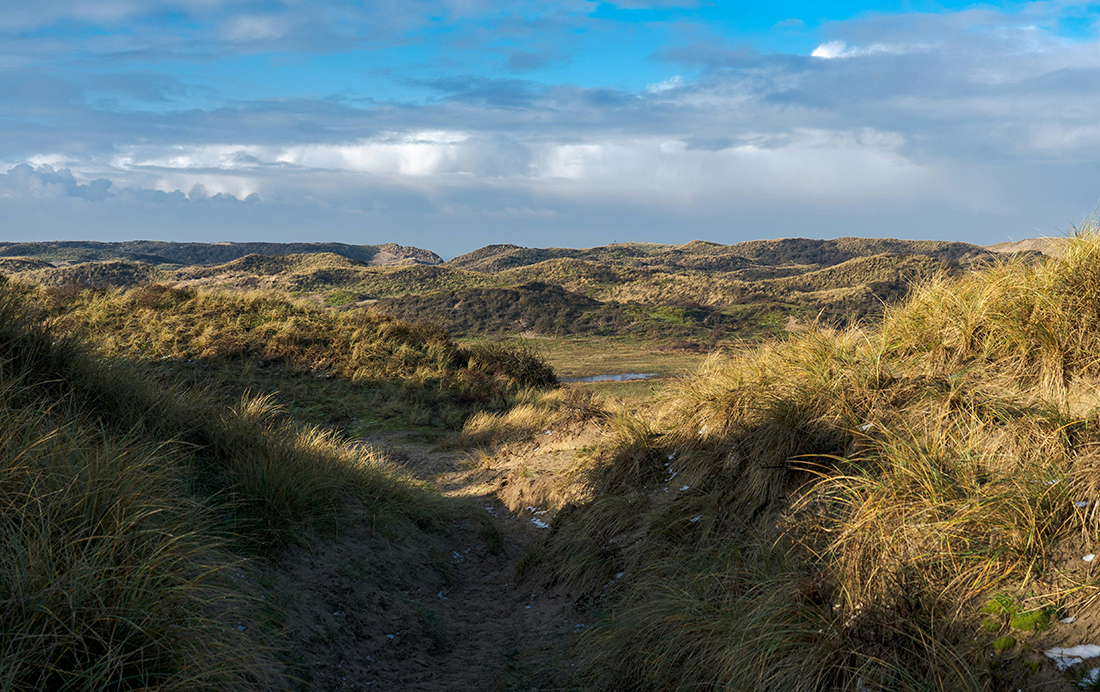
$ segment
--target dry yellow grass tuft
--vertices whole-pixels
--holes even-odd
[[[1038,262],[1010,261],[957,278],[933,278],[888,314],[881,328],[873,331],[812,329],[740,354],[714,356],[670,398],[667,416],[656,421],[627,416],[615,421],[620,440],[593,465],[592,501],[561,513],[542,554],[559,579],[586,586],[607,617],[585,638],[592,663],[586,685],[606,690],[627,679],[642,690],[732,689],[985,689],[997,685],[1023,686],[1043,662],[997,638],[1008,631],[1035,646],[1054,613],[1083,611],[1100,597],[1100,584],[1079,574],[1063,555],[1091,552],[1100,513],[1079,503],[1100,491],[1096,454],[1099,414],[1091,394],[1100,361],[1100,233],[1090,224],[1067,240],[1058,256]]]
[[[32,307],[37,291],[0,280],[0,579],[2,636],[0,640],[0,688],[7,690],[225,690],[286,688],[274,656],[274,637],[239,632],[237,618],[255,616],[258,601],[225,573],[246,556],[270,552],[287,543],[308,543],[368,516],[372,525],[407,535],[448,526],[462,511],[422,485],[395,473],[384,461],[368,451],[351,449],[330,433],[300,426],[279,415],[266,398],[247,397],[230,410],[197,393],[144,379],[141,370],[125,362],[105,360],[74,340],[61,338],[43,324],[41,310]],[[182,296],[140,293],[156,306]]]

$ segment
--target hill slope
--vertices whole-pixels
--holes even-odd
[[[381,300],[378,307],[404,319],[430,319],[462,336],[506,333],[511,330],[554,334],[609,333],[622,330],[653,337],[716,339],[768,335],[793,318],[843,325],[874,319],[885,305],[904,296],[912,282],[939,273],[952,274],[1002,256],[969,243],[849,238],[822,240],[796,238],[724,245],[699,241],[678,245],[627,243],[584,249],[491,245],[443,263],[434,253],[396,245],[354,246],[331,243],[297,244],[251,243],[49,243],[0,245],[0,272],[46,286],[132,287],[154,281],[189,288],[271,291],[348,309]],[[561,291],[531,290],[534,284],[559,287]],[[115,259],[83,261],[90,257],[111,257]]]
[[[675,392],[658,416],[643,411],[615,422],[611,438],[587,465],[589,500],[555,515],[542,552],[547,587],[581,594],[602,619],[583,639],[590,656],[581,687],[596,690],[671,690],[943,690],[1096,689],[1089,679],[1100,652],[1087,647],[1074,662],[1058,658],[1060,651],[1093,642],[1100,622],[1100,586],[1092,563],[1100,535],[1098,434],[1100,415],[1100,230],[1092,226],[1061,246],[1057,257],[988,266],[953,277],[933,276],[888,310],[884,321],[864,331],[805,330],[789,338],[713,357]]]
[[[258,242],[238,243],[184,243],[153,241],[102,242],[82,241],[58,241],[54,242],[32,242],[0,243],[0,257],[32,257],[56,263],[119,260],[169,264],[198,265],[224,263],[252,254],[268,256],[327,252],[358,261],[381,266],[396,264],[441,264],[443,259],[431,251],[389,243],[381,245],[350,245],[339,243],[262,243]]]
[[[311,612],[333,612],[329,599],[273,586],[290,581],[281,559],[290,545],[317,547],[351,529],[390,581],[348,575],[340,585],[371,601],[355,621],[375,637],[374,659],[391,663],[399,657],[379,650],[382,629],[398,619],[404,638],[402,652],[425,656],[439,639],[433,611],[408,603],[395,585],[414,583],[433,593],[452,583],[452,572],[432,556],[472,546],[454,527],[481,520],[476,509],[450,501],[395,471],[381,456],[329,432],[299,425],[272,406],[272,396],[241,396],[225,407],[215,392],[186,389],[164,369],[163,356],[188,355],[209,361],[235,352],[309,362],[339,373],[366,368],[374,378],[423,366],[457,374],[465,365],[438,332],[380,319],[351,326],[332,314],[318,314],[313,336],[292,329],[308,313],[277,301],[227,299],[146,287],[129,294],[88,291],[73,295],[19,285],[0,279],[0,504],[0,552],[4,600],[0,676],[4,690],[293,690],[342,662],[328,642],[305,654],[296,644],[316,641],[314,627],[288,618],[286,599]],[[356,328],[376,338],[365,352],[338,347]],[[98,340],[94,350],[48,326],[50,314],[68,329]],[[212,311],[197,320],[222,333],[212,342],[210,330],[184,328],[203,308]],[[248,333],[277,325],[284,326],[279,335]],[[134,360],[102,357],[107,350]],[[327,339],[322,350],[310,338]],[[383,603],[385,619],[372,609]]]
[[[475,271],[497,272],[556,259],[574,259],[618,266],[729,272],[757,265],[776,267],[799,265],[809,268],[823,268],[861,257],[885,254],[926,256],[944,262],[969,262],[991,255],[987,249],[967,243],[940,241],[920,241],[889,239],[871,239],[847,237],[833,240],[819,240],[798,238],[752,241],[729,245],[695,241],[680,245],[627,243],[584,249],[556,248],[538,249],[507,245],[491,245],[448,261],[447,265]]]

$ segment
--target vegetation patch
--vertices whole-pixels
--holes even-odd
[[[623,412],[609,422],[617,440],[589,461],[590,501],[561,511],[540,555],[556,580],[585,590],[604,617],[583,639],[590,658],[582,684],[594,689],[616,689],[624,679],[640,690],[734,689],[985,689],[993,683],[1027,687],[1028,666],[990,666],[987,652],[1011,650],[1017,637],[1042,638],[1060,609],[1083,610],[1100,592],[1055,556],[1097,533],[1096,512],[1080,512],[1074,502],[1097,495],[1095,367],[1096,312],[1100,235],[1090,227],[1066,242],[1058,259],[1008,261],[955,278],[933,277],[887,313],[879,331],[804,329],[783,341],[712,358],[670,398],[666,414],[657,420]]]
[[[325,304],[331,307],[335,307],[348,304],[359,300],[359,296],[357,294],[344,290],[337,290],[328,295],[325,299]]]
[[[205,386],[226,405],[233,405],[247,392],[268,394],[270,402],[292,411],[302,420],[350,429],[354,421],[398,419],[407,425],[456,428],[477,409],[506,407],[510,397],[528,387],[549,387],[557,383],[553,371],[528,349],[487,344],[459,347],[442,329],[423,323],[408,323],[370,311],[336,312],[298,305],[270,293],[217,293],[152,284],[129,290],[88,290],[77,287],[46,288],[41,294],[51,319],[61,331],[90,340],[105,354],[130,358],[169,378]]]
[[[469,464],[451,455],[455,476],[539,497],[520,523],[545,539],[517,562],[518,578],[547,580],[533,592],[582,594],[577,606],[597,626],[579,629],[575,688],[608,690],[1019,689],[1044,670],[1031,654],[1060,633],[1059,613],[1088,613],[1100,592],[1080,554],[1097,539],[1100,471],[1096,383],[1100,381],[1100,236],[1087,228],[1049,260],[1027,255],[996,264],[972,245],[852,239],[765,241],[734,246],[623,244],[585,250],[490,247],[444,264],[400,246],[214,247],[183,244],[13,244],[0,246],[0,270],[34,282],[0,281],[0,548],[6,592],[0,687],[15,689],[311,689],[343,675],[345,650],[418,665],[466,645],[454,596],[476,560],[506,560],[514,540],[489,513],[450,502],[353,438],[413,427],[441,446],[474,451]],[[625,403],[585,385],[559,387],[552,362],[571,374],[656,373],[663,376]],[[506,662],[502,686],[541,686],[542,665],[516,650]],[[507,476],[489,467],[518,451]],[[583,449],[565,450],[576,430],[586,435]],[[360,677],[377,661],[354,662]],[[694,378],[673,379],[702,361]],[[380,297],[374,310],[351,304]]]
[[[109,322],[119,301],[149,322],[158,313],[175,314],[183,328],[202,299],[196,294],[154,287],[137,292],[80,291],[67,310],[46,300],[50,293],[0,280],[0,478],[2,579],[6,602],[0,680],[5,689],[115,689],[186,690],[282,689],[312,677],[311,664],[286,651],[278,598],[244,576],[270,569],[264,560],[294,545],[310,548],[352,526],[376,545],[435,545],[456,525],[478,515],[398,473],[370,449],[349,446],[331,431],[303,426],[281,413],[268,396],[245,396],[229,407],[166,376],[154,381],[139,360],[107,359],[48,325],[61,320],[76,335],[79,315],[97,315],[115,330],[117,349],[155,342],[159,331],[148,324],[127,334],[126,324]],[[263,315],[303,316],[285,306],[208,298],[201,308],[223,312],[222,328],[237,324],[236,348],[250,347],[245,332],[263,327]],[[399,602],[396,586],[408,582],[420,563],[394,560],[374,597]],[[447,627],[428,606],[419,608],[421,628],[437,648],[449,645]],[[513,363],[493,353],[483,357],[486,377],[501,377]],[[279,344],[284,359],[310,358],[309,341]],[[491,550],[499,550],[500,537],[483,528]],[[405,372],[406,364],[383,367],[383,372]],[[224,311],[244,304],[255,310]],[[391,358],[406,353],[397,344]]]

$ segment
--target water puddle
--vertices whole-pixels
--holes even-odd
[[[618,382],[636,380],[643,380],[658,377],[657,373],[625,373],[623,374],[605,374],[576,378],[561,378],[559,382],[568,383]]]

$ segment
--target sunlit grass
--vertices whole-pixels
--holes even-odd
[[[604,618],[587,638],[591,686],[606,690],[632,679],[635,689],[892,689],[986,689],[991,683],[990,656],[1015,656],[982,627],[984,605],[997,594],[1009,594],[1022,612],[1078,611],[1097,600],[1097,585],[1063,573],[1054,558],[1064,547],[1096,540],[1098,511],[1073,504],[1097,493],[1095,382],[1100,350],[1100,235],[1089,224],[1068,240],[1058,260],[1006,262],[956,278],[931,278],[906,302],[889,310],[880,330],[809,329],[774,344],[709,358],[696,375],[669,393],[665,415],[657,420],[623,414],[612,421],[618,437],[592,464],[591,502],[562,512],[541,554],[560,580],[587,589]],[[1022,623],[1013,638],[1038,636]]]
[[[284,682],[277,664],[278,634],[237,625],[256,609],[256,597],[228,578],[227,569],[249,559],[266,559],[288,544],[312,545],[356,523],[403,536],[445,531],[465,510],[433,490],[402,475],[368,448],[353,448],[333,432],[295,423],[265,396],[243,396],[230,408],[197,391],[147,377],[146,366],[94,354],[84,343],[59,336],[45,324],[36,289],[0,281],[0,543],[0,688],[14,690],[229,690],[282,688]],[[138,334],[163,335],[163,322],[157,330],[144,324],[116,325],[101,335],[126,341]],[[191,299],[158,292],[144,294],[151,301]],[[390,336],[397,340],[410,333],[385,322]],[[484,355],[486,368],[497,367],[498,360]],[[193,347],[178,341],[172,348]]]

